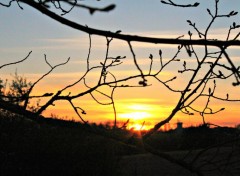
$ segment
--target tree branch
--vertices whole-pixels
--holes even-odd
[[[19,0],[19,2],[22,2],[30,6],[46,15],[51,18],[61,23],[70,27],[87,33],[101,36],[110,37],[126,41],[131,41],[142,42],[160,44],[171,44],[192,45],[199,45],[206,46],[204,45],[220,47],[225,46],[225,47],[232,46],[240,46],[240,41],[238,40],[220,41],[222,40],[193,40],[179,39],[175,39],[159,38],[145,37],[133,35],[126,35],[114,32],[106,31],[87,27],[64,18],[52,12],[46,8],[40,5],[40,4],[33,1],[23,0]]]
[[[5,64],[1,66],[0,67],[1,70],[2,68],[7,66],[16,64],[20,63],[24,61],[29,57],[32,52],[33,51],[30,51],[27,56],[23,59],[15,62]]]
[[[169,2],[167,2],[163,0],[161,0],[161,3],[173,6],[186,8],[187,7],[196,7],[201,3],[196,2],[193,4],[189,4],[185,5],[179,4],[174,3],[172,0],[166,0]]]

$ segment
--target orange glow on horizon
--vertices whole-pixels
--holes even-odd
[[[117,122],[120,126],[129,119],[130,121],[127,127],[127,130],[133,128],[138,131],[141,128],[144,121],[146,122],[142,129],[143,130],[148,130],[154,126],[154,125],[168,117],[175,105],[175,103],[178,98],[173,94],[162,87],[159,87],[154,85],[150,87],[131,89],[118,89],[116,95],[114,96],[117,116]],[[84,120],[88,121],[90,123],[97,123],[114,122],[114,114],[112,105],[103,106],[97,103],[88,95],[74,100],[74,104],[82,108],[86,111],[86,115],[80,113]],[[216,100],[211,100],[211,106],[215,112],[223,107],[226,108],[225,110],[213,115],[206,115],[205,120],[207,122],[222,126],[228,126],[235,127],[239,123],[239,108],[240,102],[224,102]],[[53,114],[63,119],[68,120],[81,121],[74,111],[68,101],[58,101],[54,103],[57,106],[50,106],[47,110],[43,112],[43,116],[49,117]],[[178,119],[183,123],[184,127],[193,126],[199,126],[202,122],[202,117],[197,113],[193,116],[184,115],[179,111],[170,122],[171,126],[171,130],[175,128]],[[65,86],[55,85],[55,82],[48,84],[43,81],[33,91],[32,95],[42,95],[47,92],[50,93],[56,93],[59,89]],[[82,85],[77,85],[70,90],[63,93],[64,96],[69,93],[76,94],[80,89],[82,92]],[[231,93],[230,98],[239,96],[238,95],[239,88],[230,87]],[[196,101],[195,107],[200,110],[206,101],[202,100]],[[94,95],[103,103],[108,103],[109,99],[104,99],[96,93]],[[50,97],[46,97],[41,100],[40,104],[42,105],[48,101]],[[107,94],[109,93],[109,88],[102,87],[102,91]],[[65,75],[66,79],[70,79],[73,74]],[[220,93],[224,92],[224,86],[219,88]],[[30,101],[34,104],[34,99]]]

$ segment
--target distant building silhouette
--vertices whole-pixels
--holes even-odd
[[[183,129],[183,123],[179,121],[177,122],[177,126],[176,130],[178,131],[182,131]]]
[[[240,130],[240,124],[235,127],[239,130]]]

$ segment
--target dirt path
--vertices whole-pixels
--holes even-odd
[[[194,174],[193,174],[179,166],[168,161],[164,159],[158,157],[151,154],[138,154],[140,155],[124,156],[120,161],[119,166],[120,166],[118,171],[119,175],[124,176],[177,176],[194,176]]]

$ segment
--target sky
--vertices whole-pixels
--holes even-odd
[[[23,58],[31,51],[33,52],[26,61],[20,64],[4,68],[0,70],[1,78],[6,78],[11,79],[13,74],[17,69],[18,75],[23,75],[29,80],[33,82],[49,70],[49,66],[44,62],[44,53],[52,65],[65,62],[68,57],[71,58],[68,64],[55,70],[55,71],[39,83],[33,93],[39,94],[47,91],[54,92],[73,82],[81,76],[86,69],[86,61],[89,44],[88,35],[80,31],[72,29],[57,22],[29,7],[22,3],[23,11],[15,3],[10,8],[0,7],[0,65]],[[116,4],[116,8],[112,11],[108,13],[97,12],[91,16],[86,9],[75,9],[64,17],[70,19],[87,26],[108,31],[114,31],[121,30],[123,34],[127,34],[156,37],[171,38],[175,38],[183,35],[187,36],[189,30],[193,31],[193,37],[197,38],[196,32],[188,24],[185,20],[190,20],[196,24],[200,30],[205,29],[210,21],[210,17],[206,9],[214,9],[214,0],[199,0],[200,6],[196,8],[178,8],[161,4],[159,0],[143,1],[145,0],[132,0],[96,1],[82,1],[83,4],[90,5],[97,7],[103,7],[112,3]],[[149,78],[148,82],[153,85],[145,88],[132,88],[116,89],[114,96],[119,123],[130,119],[131,125],[138,125],[145,121],[145,124],[151,126],[167,117],[176,103],[178,95],[168,91],[155,80]],[[74,102],[88,112],[84,119],[93,122],[104,122],[108,121],[112,122],[114,117],[112,106],[104,106],[97,103],[93,100],[89,94]],[[177,46],[161,45],[138,43],[137,42],[132,44],[138,60],[142,69],[147,69],[149,65],[149,60],[148,58],[150,53],[157,57],[159,49],[163,50],[165,62],[175,54]],[[215,101],[211,101],[213,108],[221,108],[225,106],[226,110],[215,115],[207,116],[207,121],[221,125],[235,126],[240,123],[239,116],[239,103],[230,103]],[[114,71],[119,77],[126,76],[130,73],[136,72],[132,65],[132,57],[127,44],[118,40],[113,40],[110,49],[110,55],[115,56],[122,55],[127,57],[125,64]],[[104,59],[106,50],[106,41],[104,37],[92,36],[92,51],[90,59],[91,66],[99,64]],[[240,22],[240,15],[227,19],[217,20],[210,32],[212,39],[225,39],[229,26],[234,22]],[[57,114],[60,117],[65,117],[77,119],[76,115],[66,102],[57,102],[55,106],[48,109],[43,115]],[[193,125],[197,125],[203,121],[199,115],[193,116],[187,116],[179,112],[169,124],[174,127],[177,121],[183,121],[185,126]],[[219,7],[220,14],[228,13],[233,10],[238,11],[240,6],[240,1],[236,0],[220,0]],[[227,90],[235,97],[239,97],[239,88],[232,87],[230,82],[222,82],[218,88],[219,95],[225,95]],[[173,65],[163,73],[163,79],[168,79],[174,76],[179,65]],[[232,47],[229,51],[231,57],[238,66],[240,53],[238,47]],[[88,76],[88,85],[94,84],[97,73],[93,72]],[[184,77],[173,83],[177,86],[180,86],[187,79]],[[107,103],[107,100],[96,94],[96,97],[102,102]],[[156,70],[159,67],[156,61],[152,69]],[[76,92],[83,87],[80,86],[75,88],[72,92]],[[194,3],[194,0],[186,0],[185,3]],[[199,55],[201,55],[201,48],[198,46]],[[6,0],[0,0],[1,4],[7,2]],[[183,3],[183,1],[177,0],[173,2]],[[137,84],[136,80],[130,83]],[[204,103],[199,101],[198,106]],[[180,57],[186,57],[185,53]],[[195,62],[189,61],[190,65]],[[103,91],[109,92],[107,88]],[[235,35],[239,30],[234,31]]]

